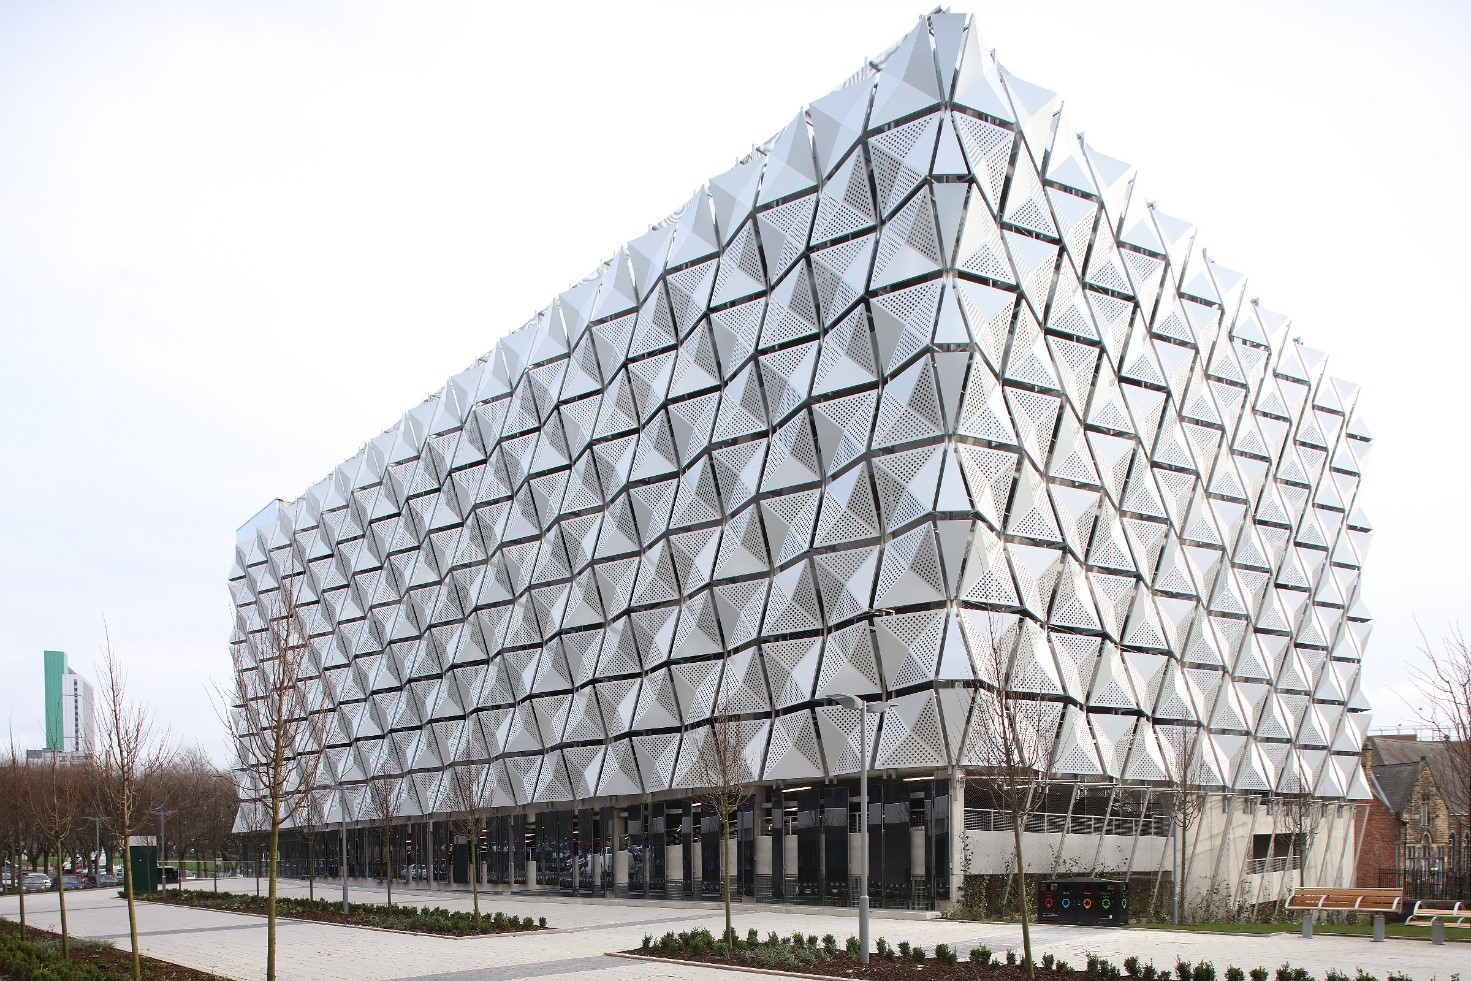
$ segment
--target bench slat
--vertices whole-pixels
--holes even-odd
[[[1293,892],[1287,905],[1289,909],[1330,911],[1337,910],[1368,912],[1400,912],[1403,899],[1401,892],[1392,888],[1367,888],[1357,889],[1296,887]]]

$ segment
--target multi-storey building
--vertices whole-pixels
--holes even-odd
[[[1357,594],[1370,526],[1354,504],[1370,435],[1355,411],[1357,387],[1328,375],[1324,355],[1291,338],[1287,320],[1249,299],[1245,279],[1207,256],[1191,224],[1155,209],[1130,166],[1083,142],[1055,94],[1007,73],[965,15],[937,12],[612,258],[294,501],[273,503],[242,529],[230,583],[238,613],[232,653],[247,673],[272,612],[289,593],[324,691],[326,820],[352,824],[354,871],[371,870],[369,780],[391,781],[410,853],[394,863],[576,892],[698,896],[718,888],[720,818],[700,799],[714,718],[734,719],[751,794],[733,822],[740,889],[784,901],[849,901],[861,821],[871,824],[875,903],[919,906],[955,902],[960,879],[1009,867],[1010,817],[994,804],[996,691],[1027,731],[1040,784],[1027,807],[1025,860],[1033,869],[1168,878],[1181,864],[1192,894],[1248,902],[1274,893],[1284,871],[1267,859],[1289,813],[1314,813],[1307,858],[1316,881],[1349,883],[1355,854],[1349,802],[1368,796],[1358,759],[1369,712],[1357,679],[1370,622]],[[469,768],[489,827],[474,849],[446,832],[448,770]],[[838,695],[887,706],[865,751],[859,717]],[[1176,829],[1182,786],[1205,805],[1184,837]],[[867,815],[857,807],[857,774],[866,763],[877,774]]]
[[[59,651],[43,651],[46,731],[46,750],[52,753],[90,755],[95,751],[95,728],[93,688],[89,682],[68,667],[66,653]]]

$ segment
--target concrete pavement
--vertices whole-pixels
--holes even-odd
[[[287,920],[280,920],[278,962],[281,981],[489,981],[590,977],[600,981],[675,979],[682,981],[726,981],[751,975],[690,966],[656,964],[605,957],[604,952],[637,947],[643,935],[706,927],[718,933],[724,920],[719,910],[639,903],[570,903],[556,895],[503,897],[482,895],[481,911],[546,917],[554,931],[469,938],[440,938]],[[1275,968],[1285,961],[1309,969],[1319,980],[1330,967],[1351,974],[1360,967],[1384,981],[1392,970],[1418,981],[1445,981],[1471,964],[1471,946],[1396,939],[1377,945],[1366,938],[1204,935],[1199,933],[1076,927],[1033,927],[1036,955],[1050,952],[1081,969],[1090,951],[1120,964],[1130,954],[1171,969],[1178,958],[1213,961],[1221,978],[1227,966]],[[265,922],[259,917],[139,903],[140,938],[145,953],[243,981],[264,976]],[[895,944],[904,939],[932,950],[936,942],[950,943],[963,955],[983,943],[998,953],[1021,944],[1018,926],[1005,924],[875,919],[873,932]],[[736,907],[733,923],[738,931],[832,933],[841,941],[858,930],[853,912],[825,910],[801,916],[750,904]],[[126,906],[111,889],[68,893],[69,924],[76,935],[128,944]],[[469,893],[395,890],[395,901],[469,910]],[[59,926],[55,894],[27,896],[28,922],[52,930]],[[383,890],[355,886],[352,898],[366,902],[385,902]],[[254,879],[221,880],[221,888],[253,893]],[[0,916],[16,918],[16,897],[0,897]],[[306,895],[304,883],[284,882],[282,895]],[[330,883],[318,888],[317,897],[334,898],[341,893]]]

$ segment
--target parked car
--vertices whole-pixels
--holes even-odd
[[[101,872],[95,878],[96,880],[95,885],[102,887],[118,887],[121,883],[119,877],[107,872]]]
[[[53,887],[52,880],[47,874],[39,872],[24,873],[23,882],[23,887],[26,892],[36,892],[49,890]]]
[[[83,888],[83,880],[80,875],[68,874],[62,875],[62,888],[65,890],[73,890]]]

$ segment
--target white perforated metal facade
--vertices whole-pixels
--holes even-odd
[[[749,764],[762,781],[805,781],[857,771],[857,714],[830,703],[837,692],[891,700],[873,760],[879,769],[933,771],[982,761],[972,710],[979,647],[1000,636],[1056,733],[1052,772],[1091,780],[1160,781],[1172,765],[1162,735],[1205,726],[1207,781],[1237,791],[1310,788],[1328,799],[1366,796],[1356,758],[1369,717],[1357,676],[1370,623],[1356,596],[1370,527],[1354,508],[1368,433],[1354,413],[1357,389],[1326,374],[1324,356],[1289,339],[1288,322],[1248,299],[1245,278],[1207,259],[1190,225],[1152,209],[1129,167],[1080,142],[1057,96],[1000,69],[965,16],[937,13],[733,167],[300,497],[246,529],[231,574],[238,664],[281,578],[301,574],[302,620],[333,701],[326,774],[359,818],[369,775],[405,775],[405,814],[442,811],[440,774],[454,760],[486,761],[485,807],[606,799],[689,787],[710,714],[719,705],[742,715]]]

